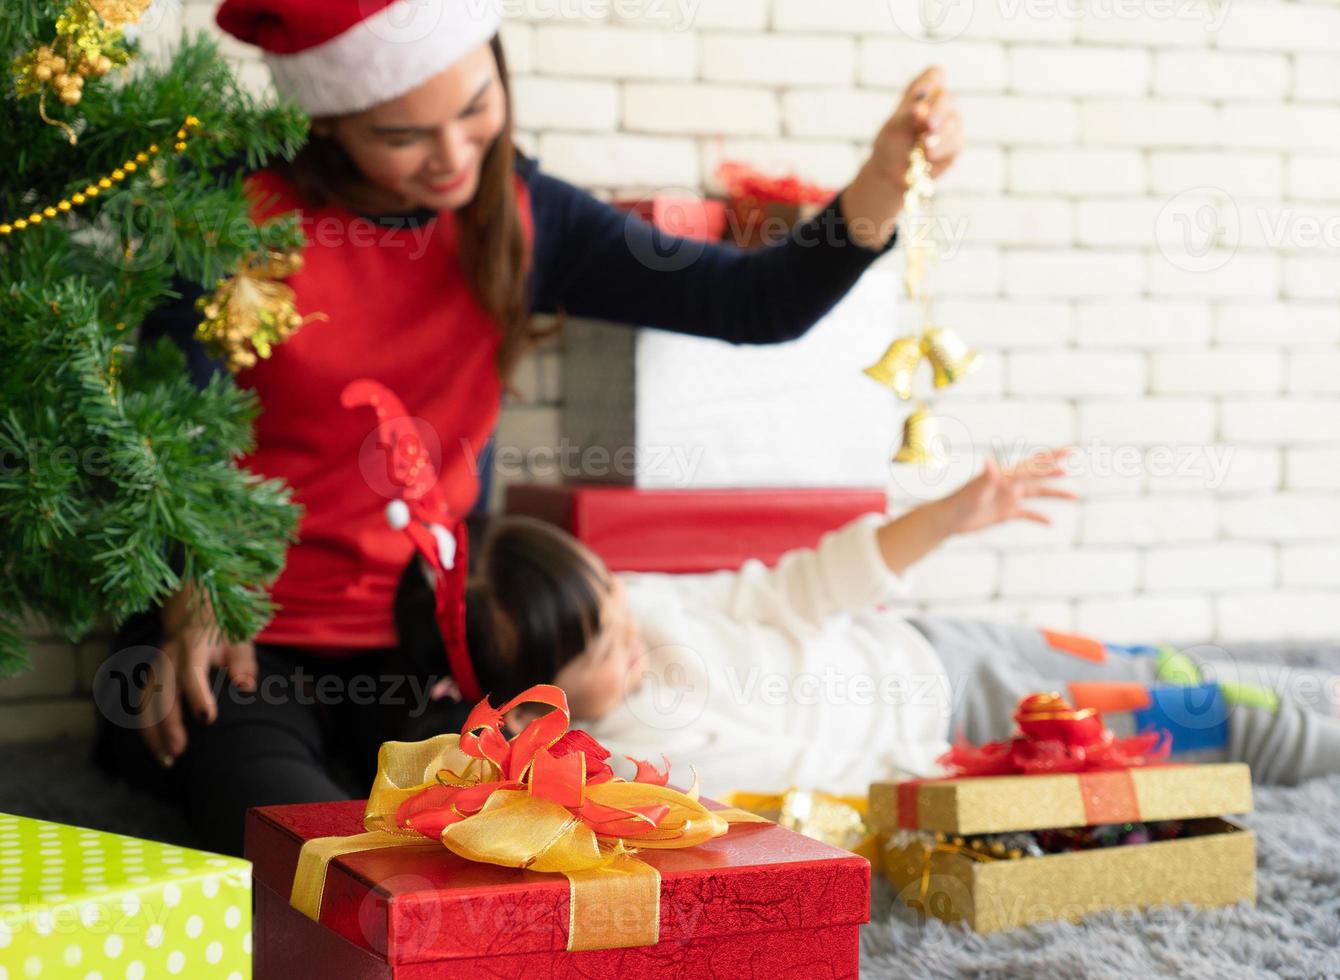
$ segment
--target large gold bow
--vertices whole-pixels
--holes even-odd
[[[328,863],[340,855],[437,839],[450,851],[469,860],[534,871],[563,873],[570,881],[569,951],[655,944],[659,938],[660,872],[634,856],[635,850],[691,847],[726,833],[732,823],[768,823],[765,819],[738,809],[709,810],[697,799],[697,779],[687,793],[666,787],[669,773],[639,760],[633,781],[617,778],[606,762],[610,752],[583,731],[567,729],[570,718],[565,693],[551,685],[536,685],[495,710],[485,699],[473,710],[459,735],[449,734],[416,743],[387,742],[381,746],[377,773],[364,816],[365,834],[308,840],[301,849],[290,904],[318,920]],[[509,741],[502,733],[502,718],[509,710],[530,702],[553,707]],[[609,908],[627,909],[622,916],[609,916]]]

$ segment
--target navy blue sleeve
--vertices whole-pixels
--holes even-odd
[[[705,242],[674,236],[597,198],[585,190],[540,171],[537,161],[518,153],[517,169],[528,182],[534,226],[534,262],[530,286],[532,312],[555,312],[724,340],[742,345],[786,342],[802,335],[837,303],[876,259],[893,247],[896,235],[878,250],[852,242],[836,194],[815,217],[799,225],[782,241],[747,250],[730,244]]]
[[[200,285],[174,276],[170,287],[180,298],[170,299],[151,310],[140,326],[140,343],[146,345],[167,336],[182,350],[186,357],[189,376],[196,389],[204,389],[214,373],[226,371],[223,361],[208,354],[204,346],[195,336],[196,328],[203,318],[201,312],[195,308],[195,301],[204,291]]]
[[[170,287],[176,298],[168,297],[148,314],[140,326],[139,335],[141,344],[149,344],[163,337],[169,337],[185,354],[189,376],[194,388],[203,389],[214,374],[226,372],[226,365],[221,358],[212,357],[195,335],[196,328],[203,318],[201,312],[195,308],[195,300],[204,293],[204,288],[199,284],[174,274]],[[210,170],[221,182],[246,169],[246,155],[239,152]]]

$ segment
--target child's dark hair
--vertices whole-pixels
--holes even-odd
[[[553,525],[526,517],[503,517],[470,522],[470,572],[466,594],[466,639],[481,689],[495,705],[536,684],[553,682],[561,668],[581,654],[601,629],[601,606],[608,589],[608,575],[575,540]],[[395,617],[402,652],[424,671],[443,677],[449,673],[442,637],[434,615],[434,593],[417,557],[401,576],[395,603]]]

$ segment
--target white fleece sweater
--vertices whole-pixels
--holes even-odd
[[[691,765],[699,771],[704,795],[718,797],[734,790],[777,792],[794,787],[864,795],[871,781],[902,775],[934,775],[934,759],[947,748],[950,699],[948,678],[938,657],[921,632],[881,605],[905,594],[907,584],[884,565],[875,535],[885,518],[872,513],[825,536],[816,548],[788,551],[773,570],[754,560],[737,571],[698,575],[624,574],[631,609],[650,650],[644,683],[607,716],[585,726],[619,758],[625,754],[658,762],[662,753],[674,764],[673,784],[688,785]]]

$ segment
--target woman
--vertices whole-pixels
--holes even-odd
[[[465,514],[477,501],[482,458],[498,418],[503,380],[535,340],[530,314],[557,311],[747,343],[779,343],[802,335],[893,242],[910,151],[921,140],[937,173],[951,165],[962,143],[961,121],[937,69],[920,75],[875,138],[869,158],[849,185],[785,242],[753,252],[679,241],[544,173],[512,144],[512,114],[496,4],[416,4],[411,0],[226,0],[217,16],[222,29],[262,49],[278,88],[313,115],[312,140],[293,163],[253,174],[248,183],[256,219],[298,209],[308,236],[303,269],[291,278],[300,314],[319,312],[329,318],[305,327],[236,381],[256,392],[261,405],[256,450],[241,463],[254,472],[287,480],[305,511],[299,537],[272,592],[279,612],[251,643],[219,643],[208,615],[184,593],[117,639],[157,648],[142,712],[145,751],[110,737],[121,770],[142,773],[149,757],[169,768],[205,845],[237,852],[247,806],[341,798],[358,791],[377,745],[406,713],[384,690],[355,701],[354,681],[400,676],[392,610],[395,587],[412,549],[383,519],[389,488],[368,430],[340,406],[340,392],[352,378],[374,378],[396,392],[441,448],[436,463],[449,510]],[[202,382],[214,368],[189,339],[196,318],[188,295],[145,325],[145,334],[170,333],[188,347],[193,377]],[[697,258],[658,266],[655,256],[687,254]]]

